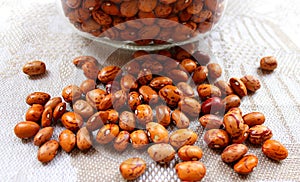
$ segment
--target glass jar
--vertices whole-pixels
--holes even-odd
[[[76,30],[76,32],[85,37],[94,40],[116,47],[134,50],[140,49],[149,50],[162,49],[185,44],[196,41],[210,33],[219,23],[226,9],[227,0],[112,0],[108,1],[100,0],[61,0],[60,7],[64,15]]]

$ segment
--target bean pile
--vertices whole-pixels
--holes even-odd
[[[224,0],[112,0],[108,1],[96,0],[62,0],[62,5],[65,15],[74,26],[81,31],[88,33],[96,37],[106,37],[113,40],[126,41],[134,41],[137,45],[158,44],[162,44],[168,42],[174,42],[186,40],[198,34],[202,34],[212,29],[214,25],[218,22],[223,12],[225,4]]]
[[[242,174],[250,174],[258,164],[258,157],[253,154],[247,154],[249,148],[243,143],[247,140],[253,145],[262,145],[262,152],[268,157],[274,160],[284,160],[288,155],[288,151],[279,141],[270,140],[273,135],[271,129],[263,125],[266,119],[263,113],[257,112],[248,113],[243,115],[240,108],[241,98],[247,96],[249,92],[255,92],[261,87],[258,79],[251,75],[246,75],[241,78],[231,77],[228,82],[219,79],[223,71],[218,63],[210,63],[210,57],[196,50],[192,53],[182,48],[176,47],[169,50],[163,50],[156,52],[137,51],[133,55],[132,60],[122,68],[112,65],[106,66],[99,70],[97,60],[90,56],[79,56],[73,60],[74,65],[81,69],[87,78],[79,85],[69,85],[63,88],[62,97],[52,97],[48,94],[43,92],[35,92],[28,95],[25,102],[31,106],[26,113],[25,121],[18,123],[14,129],[16,136],[23,139],[34,138],[34,145],[39,146],[37,157],[43,163],[50,162],[56,155],[60,146],[66,152],[70,152],[76,147],[82,151],[87,151],[92,147],[94,142],[102,145],[111,144],[116,151],[122,152],[130,146],[137,150],[147,149],[147,153],[157,163],[168,163],[174,159],[177,154],[181,161],[174,167],[179,178],[184,181],[199,181],[206,175],[206,166],[200,161],[203,155],[202,149],[194,144],[199,138],[198,133],[188,128],[191,122],[198,120],[200,125],[205,129],[204,140],[208,147],[217,150],[222,150],[221,159],[226,163],[233,163],[235,172]],[[122,162],[119,169],[122,176],[128,180],[136,179],[146,171],[146,163],[143,159],[135,157]],[[61,132],[57,141],[52,138],[55,123],[60,121],[66,129]],[[67,103],[72,107],[72,111],[66,111]]]

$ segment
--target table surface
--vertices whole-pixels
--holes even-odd
[[[61,151],[51,163],[44,165],[36,160],[37,147],[33,145],[31,141],[23,141],[14,136],[13,129],[16,124],[24,118],[24,114],[28,107],[25,102],[25,97],[30,93],[36,91],[44,91],[49,93],[53,96],[59,96],[62,88],[66,85],[74,83],[80,83],[82,73],[73,66],[71,61],[74,57],[86,54],[95,56],[104,64],[108,64],[103,61],[115,50],[83,38],[72,32],[71,28],[65,25],[58,13],[55,0],[24,0],[0,0],[0,79],[2,84],[0,91],[2,97],[0,101],[0,119],[1,123],[0,138],[1,143],[0,148],[1,153],[0,180],[15,181],[123,181],[117,169],[120,162],[130,156],[144,156],[148,163],[148,170],[138,181],[177,181],[176,173],[172,167],[178,159],[168,167],[154,164],[143,152],[127,151],[119,155],[99,145],[85,154],[76,150],[69,154]],[[228,9],[220,26],[204,40],[215,57],[214,61],[219,63],[224,71],[223,78],[227,80],[231,77],[239,77],[246,74],[251,74],[256,76],[261,80],[262,88],[255,94],[244,98],[241,107],[244,113],[255,111],[260,111],[264,113],[267,119],[265,124],[272,129],[274,134],[273,138],[282,142],[289,149],[289,157],[281,162],[275,162],[263,156],[260,148],[250,147],[250,153],[255,153],[260,159],[259,165],[251,175],[241,176],[234,173],[231,166],[223,163],[218,153],[208,149],[202,140],[203,134],[197,144],[203,148],[204,156],[201,160],[207,167],[207,174],[203,181],[300,181],[300,135],[298,130],[300,126],[299,114],[300,110],[300,63],[299,59],[300,47],[300,37],[299,33],[300,25],[300,2],[296,0],[264,0],[260,1],[252,0],[229,0]],[[28,77],[22,73],[21,68],[27,61],[36,59],[43,60],[47,66],[47,74],[33,78]],[[260,58],[266,55],[273,55],[278,59],[279,65],[278,69],[271,73],[262,72],[258,67]],[[130,53],[120,50],[110,63],[120,64],[119,59]],[[56,139],[63,127],[59,126],[55,130],[53,138]]]

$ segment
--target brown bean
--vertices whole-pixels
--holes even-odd
[[[212,97],[221,97],[221,92],[219,88],[213,85],[207,84],[202,84],[197,87],[197,91],[199,96],[202,100],[205,100]]]
[[[146,39],[153,39],[158,35],[160,31],[160,27],[158,25],[152,24],[154,25],[149,25],[143,26],[140,30],[139,28],[138,34],[138,38],[143,40]]]
[[[178,13],[178,12],[183,10],[189,6],[192,2],[192,0],[177,0],[175,4],[174,3],[174,7],[173,11],[174,13]]]
[[[222,160],[226,163],[231,163],[236,161],[242,158],[248,151],[248,147],[246,145],[240,144],[232,144],[228,146],[223,150],[223,151],[221,155]]]
[[[54,109],[53,112],[53,120],[56,121],[61,118],[61,116],[65,113],[66,109],[66,103],[64,102],[59,103]]]
[[[245,125],[242,117],[241,114],[234,111],[235,112],[231,111],[236,108],[232,108],[232,109],[228,111],[228,113],[224,116],[223,120],[226,131],[233,137],[241,136],[242,135],[245,128]]]
[[[178,129],[171,134],[169,140],[170,138],[170,143],[173,147],[178,148],[179,148],[185,145],[193,145],[196,141],[198,137],[198,135],[193,131],[189,129]]]
[[[179,15],[179,20],[182,22],[186,22],[190,20],[192,16],[192,14],[188,13],[187,9],[185,10],[183,10]],[[182,27],[184,26],[180,25],[178,26]],[[184,34],[184,31],[183,32]]]
[[[125,1],[120,4],[120,11],[122,16],[128,17],[132,17],[136,15],[139,9],[138,8],[138,2],[137,0],[134,0],[130,1]]]
[[[209,63],[210,61],[210,56],[204,53],[199,51],[195,51],[193,54],[194,59],[201,65],[203,66]],[[199,23],[197,22],[193,20],[194,22]],[[200,13],[203,12],[202,10]]]
[[[173,111],[171,115],[173,122],[176,126],[177,128],[181,129],[188,128],[190,123],[190,121],[188,117],[182,112],[179,110],[177,109]]]
[[[230,81],[229,80],[231,86],[235,93],[241,97],[243,97],[247,95],[248,93],[247,94],[247,89],[245,85],[240,79],[236,78],[231,78]]]
[[[145,85],[149,83],[152,79],[153,77],[152,78],[152,73],[150,69],[142,69],[138,74],[138,81],[140,85]]]
[[[98,31],[101,27],[101,25],[97,23],[94,19],[88,19],[88,20],[83,22],[80,26],[80,29],[81,27],[82,31],[87,32],[97,32],[97,29]]]
[[[186,161],[197,161],[201,159],[203,154],[202,149],[197,146],[186,145],[182,147],[178,150],[178,155],[181,160]]]
[[[91,116],[90,117],[86,123],[86,128],[90,131],[94,131],[98,129],[104,125],[105,124],[107,124],[108,114],[109,112],[104,111],[100,111],[95,113]]]
[[[40,128],[40,127],[37,123],[30,121],[21,121],[23,122],[19,122],[14,128],[14,132],[16,136],[22,139],[25,139],[34,137],[38,132]]]
[[[196,99],[188,97],[185,97],[179,101],[178,106],[181,111],[188,115],[192,117],[196,117],[199,116],[201,108],[201,105],[200,104]]]
[[[169,16],[171,14],[172,10],[172,6],[167,4],[163,4],[161,3],[157,5],[154,10],[155,14],[156,17],[161,18],[165,18]]]
[[[124,151],[127,147],[129,143],[130,139],[130,133],[127,131],[121,131],[117,136],[114,141],[114,144],[113,145],[116,150],[120,152]]]
[[[57,105],[62,102],[62,101],[61,97],[54,97],[52,98],[48,101],[46,103],[44,106],[44,108],[50,107],[53,111]]]
[[[232,94],[234,93],[229,83],[228,83],[223,80],[219,80],[213,84],[215,85],[215,86],[219,88],[223,96],[227,96]]]
[[[159,0],[161,3],[166,4],[171,4],[177,1],[175,0]]]
[[[98,79],[103,83],[107,83],[114,80],[120,73],[121,75],[121,69],[117,66],[107,66],[103,68],[102,68],[99,73],[98,75]]]
[[[86,79],[88,80],[85,80],[81,83],[80,88],[84,94],[86,94],[90,91],[95,89],[96,88],[96,84],[95,80],[91,79]]]
[[[162,125],[158,123],[152,122],[150,122],[146,124],[146,127],[147,133],[149,137],[153,143],[168,143],[169,141],[169,137],[168,130]]]
[[[66,5],[69,7],[74,9],[79,7],[81,3],[81,1],[79,0],[66,0]]]
[[[140,69],[140,67],[139,62],[135,61],[131,61],[124,66],[124,67],[127,72],[132,75],[137,75],[139,73]]]
[[[44,105],[49,101],[50,97],[50,95],[44,92],[34,92],[30,94],[26,97],[26,103],[29,105],[37,104]]]
[[[131,90],[129,91],[136,90],[138,87],[138,83],[136,82],[136,78],[133,76],[129,74],[124,75],[121,79],[120,84],[122,89],[126,91],[128,91]]]
[[[113,105],[112,100],[112,94],[109,94],[105,95],[105,97],[100,101],[99,105],[98,110],[103,111],[107,110],[111,108],[112,108]]]
[[[249,155],[246,155],[241,159],[234,165],[234,171],[240,174],[248,174],[252,172],[255,167],[256,167],[258,163],[258,159],[255,155],[251,154],[247,154]]]
[[[111,15],[115,15],[113,16],[120,15],[120,13],[119,9],[117,5],[109,1],[105,2],[103,2],[101,6],[101,8],[106,14]]]
[[[182,96],[183,95],[181,91],[175,86],[170,85],[166,85],[166,86],[161,89],[160,88],[159,94],[160,98],[167,103],[168,106],[174,108],[172,107],[176,107]]]
[[[201,110],[202,114],[222,114],[224,113],[224,109],[223,104],[220,98],[218,97],[212,97],[203,102],[201,106]]]
[[[51,136],[52,138],[53,131],[53,127],[46,127],[40,130],[39,131],[35,136],[34,139],[34,145],[39,146],[40,146],[49,140],[50,140]]]
[[[62,124],[66,127],[65,128],[70,130],[74,132],[76,132],[80,129],[83,124],[83,120],[81,116],[78,114],[74,112],[66,112],[68,113],[64,113],[61,119]]]
[[[278,161],[286,159],[288,156],[288,151],[285,147],[284,145],[283,145],[279,142],[275,140],[266,140],[263,145],[262,148],[262,152],[268,157],[274,160],[276,160]]]
[[[166,127],[170,124],[171,120],[171,115],[170,113],[171,111],[169,107],[164,105],[160,105],[155,108],[156,112],[156,114],[157,122],[165,127]]]
[[[124,90],[120,90],[118,91],[114,93],[113,92],[112,99],[112,103],[113,107],[115,110],[119,110],[120,108],[124,107],[125,103],[126,105],[127,98],[127,94]]]
[[[60,134],[59,137],[59,143],[63,150],[68,153],[72,151],[76,145],[76,137],[74,133],[70,130],[66,129],[67,130],[63,130]]]
[[[138,61],[140,58],[144,58],[143,59],[147,57],[147,58],[150,57],[149,53],[147,51],[143,50],[137,50],[139,51],[135,51],[132,55],[133,60],[134,59],[138,58]]]
[[[136,125],[135,117],[133,113],[128,111],[123,111],[120,116],[119,123],[119,125],[122,130],[129,131],[133,131],[135,129]]]
[[[142,103],[140,95],[138,92],[132,91],[134,92],[130,92],[128,95],[128,104],[130,108],[130,109],[134,111],[138,105],[141,105]]]
[[[263,57],[260,61],[260,68],[264,70],[271,71],[275,70],[277,68],[278,64],[276,58],[272,56],[266,56],[268,57]]]
[[[163,143],[159,143],[161,144],[155,144],[150,147],[149,147],[147,151],[150,157],[156,162],[163,163],[167,163],[173,160],[175,157],[176,152],[173,147],[169,144]]]
[[[192,77],[192,78],[195,83],[195,84],[199,84],[203,83],[206,79],[208,75],[208,70],[206,66],[200,66],[196,68]]]
[[[79,150],[84,151],[88,150],[89,149],[92,147],[92,139],[90,134],[86,127],[82,127],[84,128],[79,129],[76,135],[76,143]]]
[[[139,10],[145,12],[152,12],[156,6],[157,4],[157,0],[139,0],[138,5]]]
[[[236,136],[231,138],[232,143],[237,144],[241,144],[245,142],[248,138],[249,134],[249,126],[245,124],[244,125],[244,129],[242,133],[240,134],[242,135]]]
[[[236,95],[232,94],[233,95],[229,95],[225,97],[222,101],[222,105],[223,104],[225,108],[225,112],[229,111],[232,108],[239,107],[241,103],[241,99]]]
[[[146,69],[147,69],[151,70],[152,74],[158,74],[158,75],[163,71],[163,67],[161,63],[157,61],[153,60],[153,58],[149,59],[150,60],[146,59],[141,66],[141,68]]]
[[[153,89],[160,90],[162,88],[167,85],[172,85],[173,83],[172,79],[169,78],[164,76],[159,77],[153,78],[149,84],[149,87],[150,85]]]
[[[42,114],[41,121],[41,126],[44,127],[49,127],[51,124],[53,117],[53,112],[51,107],[49,106],[45,108]]]
[[[208,146],[209,147],[213,149],[219,149],[227,147],[230,141],[230,138],[227,132],[221,129],[213,129],[206,131],[206,132],[204,136],[204,140]]]
[[[222,73],[222,69],[220,65],[217,63],[211,63],[207,65],[208,73],[209,78],[213,79],[213,80],[218,78],[221,77]]]
[[[198,161],[184,161],[186,162],[181,162],[177,164],[176,163],[175,169],[178,176],[180,180],[185,181],[199,181],[203,179],[206,173],[206,168],[203,163],[202,163]]]
[[[112,141],[116,138],[119,133],[119,126],[115,124],[107,124],[105,125],[101,128],[100,129],[97,134],[96,137],[96,141],[101,144],[106,144]]]
[[[110,25],[112,22],[112,18],[107,14],[100,10],[94,10],[96,11],[92,11],[92,16],[95,21],[100,25],[104,26],[106,25]]]
[[[110,81],[112,82],[108,82],[105,86],[106,92],[108,94],[113,93],[121,89],[119,82],[115,81]]]
[[[179,69],[175,69],[171,70],[171,71],[167,73],[168,77],[170,77],[173,81],[177,83],[180,82],[184,82],[188,81],[189,75],[188,76],[187,72],[184,71]]]
[[[149,144],[149,140],[147,135],[145,131],[141,130],[137,130],[133,131],[130,135],[130,142],[132,143],[132,147],[135,149],[139,149],[137,150],[143,149]]]
[[[139,92],[142,97],[144,102],[148,104],[156,104],[158,101],[159,97],[156,91],[151,88],[151,87],[144,85],[139,88]]]
[[[44,107],[42,105],[38,104],[33,104],[27,111],[25,117],[27,121],[32,121],[37,122],[41,119],[43,111],[44,111]]]
[[[200,124],[206,129],[210,130],[211,129],[220,129],[220,128],[223,124],[223,122],[221,118],[216,115],[211,114],[208,114],[201,116],[199,119]]]
[[[52,161],[56,155],[58,151],[59,145],[59,143],[55,140],[51,140],[45,143],[39,148],[38,152],[37,157],[40,162],[45,163]]]
[[[120,172],[124,179],[128,180],[132,180],[136,179],[144,173],[146,169],[146,163],[143,159],[137,158],[130,158],[121,163],[121,164],[119,168]],[[131,2],[130,0],[129,2]]]
[[[117,123],[119,119],[119,115],[118,111],[117,111],[113,109],[109,109],[105,112],[108,113],[107,116],[107,118],[105,118],[104,116],[103,121],[107,123],[111,123],[115,124]]]
[[[86,77],[90,79],[96,80],[98,76],[99,71],[98,67],[93,63],[91,62],[87,62],[83,64],[82,67],[83,72]]]
[[[105,97],[106,93],[104,90],[99,89],[95,89],[93,90],[92,90],[88,92],[87,92],[86,96],[86,100],[93,108],[98,109],[100,108],[100,104],[104,97]]]
[[[96,64],[97,66],[98,62],[94,57],[90,56],[79,56],[73,59],[73,64],[76,66],[81,68],[83,64],[87,63],[88,62],[94,63],[95,66]]]
[[[23,72],[28,75],[30,76],[34,76],[44,74],[46,71],[46,66],[44,62],[40,61],[29,61],[31,62],[27,62],[23,67]]]
[[[255,76],[249,75],[247,75],[245,76],[240,79],[245,85],[248,90],[254,92],[260,89],[261,85],[259,80]]]
[[[257,125],[262,125],[265,121],[265,117],[263,113],[259,112],[253,112],[249,113],[243,116],[244,123],[248,125],[250,127]]]
[[[269,139],[273,136],[272,131],[267,127],[263,125],[255,125],[249,129],[249,139],[250,143],[257,145],[263,144],[263,142]]]
[[[83,100],[77,100],[73,105],[73,109],[75,113],[79,114],[80,116],[84,118],[88,118],[92,115],[94,114],[94,110],[92,106],[87,102]]]
[[[203,4],[202,0],[194,0],[192,4],[187,7],[187,12],[190,14],[195,14],[200,13],[203,8],[204,4]]]
[[[141,22],[146,25],[153,25],[155,23],[156,19],[155,19],[156,17],[154,13],[152,12],[147,12],[139,11],[138,14],[138,16]]]
[[[180,82],[176,85],[177,87],[183,94],[183,96],[189,97],[193,97],[194,96],[194,92],[192,86],[185,82]]]
[[[152,110],[150,106],[146,104],[142,104],[138,106],[137,107],[135,111],[135,115],[137,119],[140,124],[145,125],[147,123],[152,121],[153,119],[153,115]]]
[[[62,96],[65,101],[69,103],[75,102],[77,100],[81,97],[82,93],[81,89],[78,86],[74,85],[69,85],[65,87],[64,87],[62,91]]]

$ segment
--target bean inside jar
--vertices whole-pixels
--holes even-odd
[[[116,41],[130,41],[135,43],[135,45],[146,45],[153,44],[155,45],[185,41],[199,34],[203,34],[209,32],[219,21],[225,9],[226,0],[219,1],[179,0],[129,0],[118,0],[104,1],[96,0],[92,1],[84,0],[62,0],[61,2],[64,15],[68,18],[70,23],[80,31],[86,34],[92,35],[96,40],[104,37]]]

